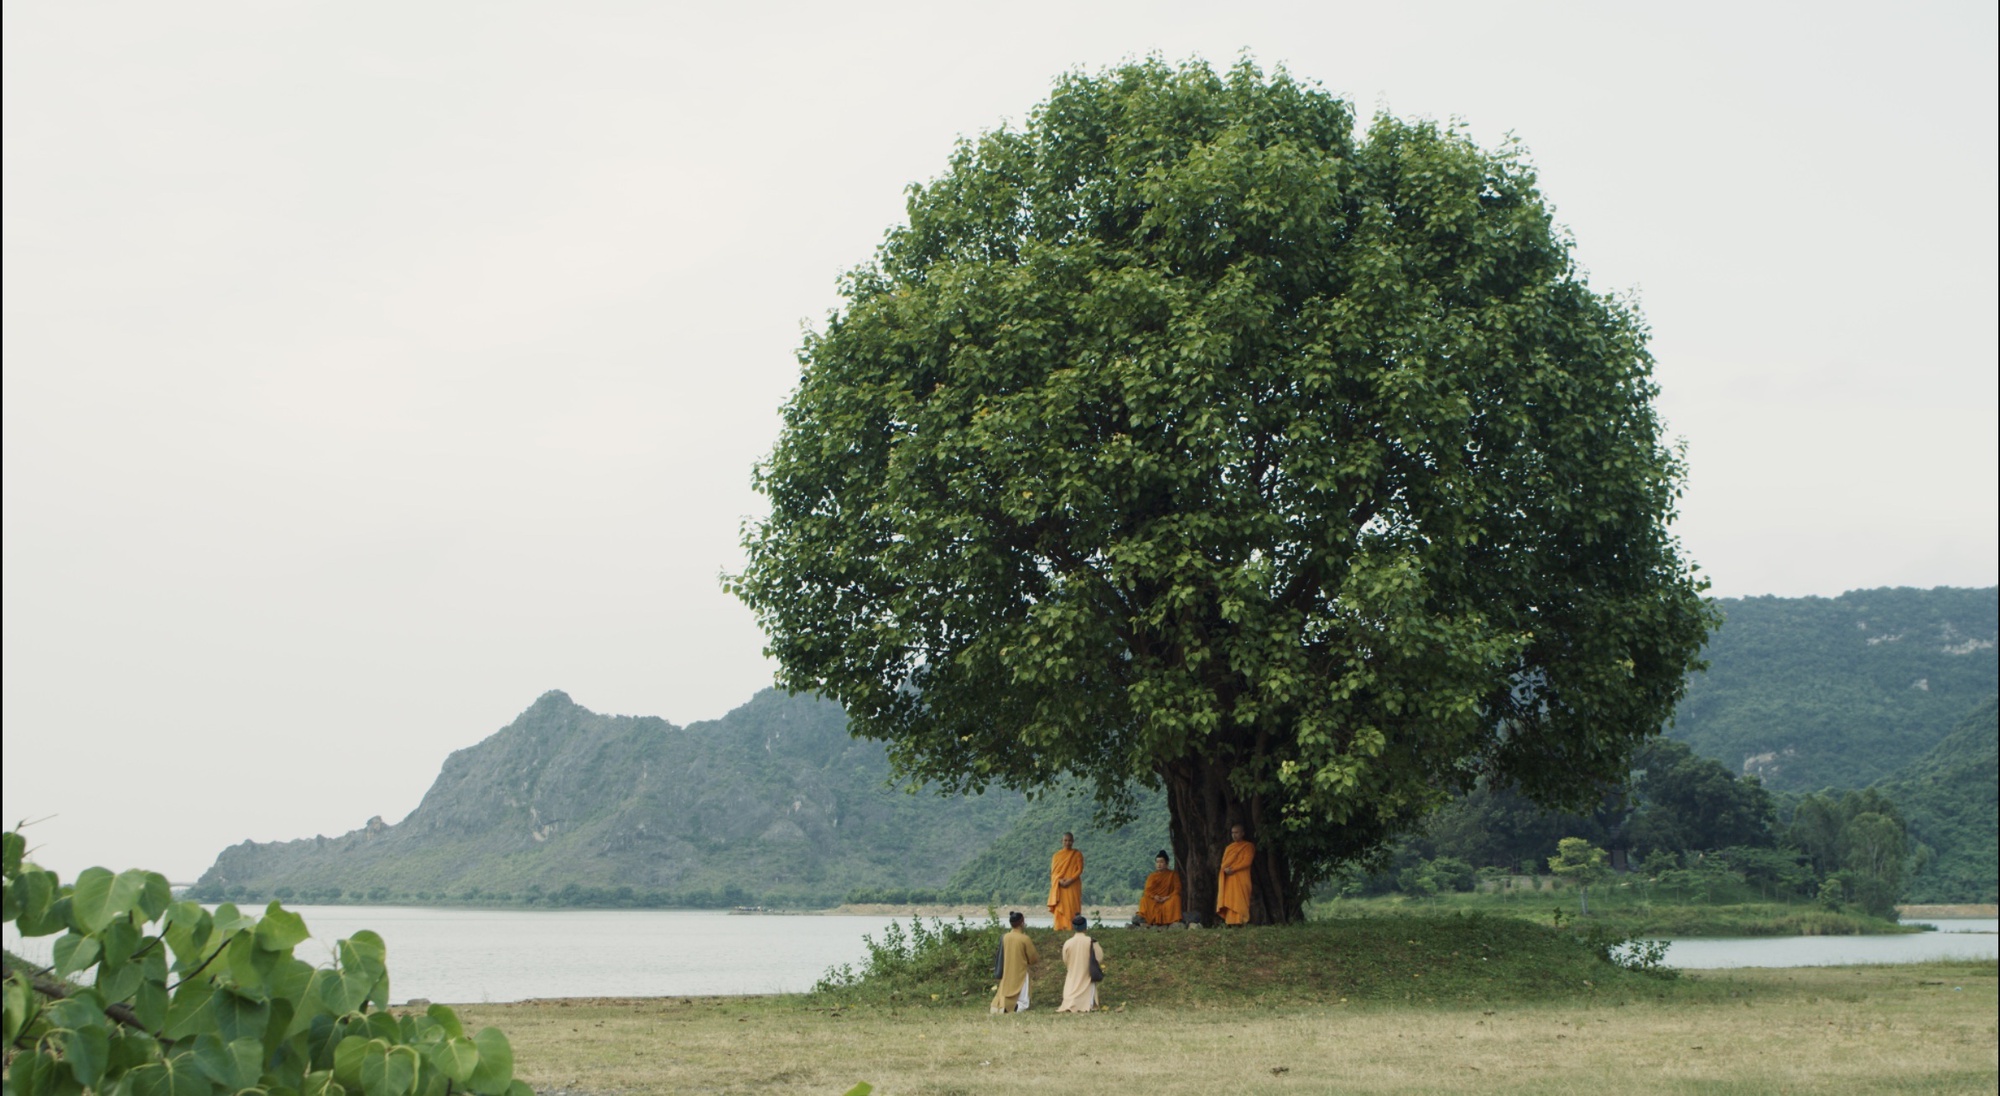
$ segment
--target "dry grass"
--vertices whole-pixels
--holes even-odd
[[[700,1092],[840,1093],[866,1079],[882,1094],[1059,1091],[1067,1093],[1591,1093],[1993,1092],[1996,1082],[1996,970],[1992,962],[1916,966],[1732,971],[1683,980],[1665,994],[1563,1003],[1498,1004],[1488,1007],[1321,1005],[1246,1011],[1159,1008],[1128,1001],[1123,1010],[1084,1016],[1035,1011],[1010,1018],[938,1009],[816,1009],[799,997],[559,1001],[464,1007],[467,1020],[500,1025],[514,1039],[520,1075],[542,1093],[632,1094]]]

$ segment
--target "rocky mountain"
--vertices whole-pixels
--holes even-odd
[[[1668,734],[1779,791],[1864,787],[1908,765],[1943,740],[1962,718],[2000,685],[2000,589],[1890,588],[1851,591],[1838,597],[1720,599],[1724,621],[1704,653],[1711,667],[1693,676]]]
[[[341,837],[231,846],[197,882],[196,896],[270,895],[308,900],[341,896],[391,900],[477,899],[565,904],[714,905],[749,901],[834,902],[858,887],[940,887],[965,862],[1010,828],[1026,803],[1011,792],[945,799],[891,787],[884,748],[848,736],[844,713],[833,703],[766,690],[721,719],[682,728],[657,718],[599,715],[558,691],[546,693],[503,730],[449,757],[430,790],[409,817],[391,826],[378,817]]]
[[[1087,800],[1059,790],[1031,803],[1013,792],[947,799],[893,788],[883,747],[849,737],[843,712],[831,702],[765,691],[719,720],[678,727],[661,719],[599,715],[558,692],[546,693],[507,727],[450,757],[418,808],[393,826],[379,817],[341,837],[233,846],[199,879],[195,896],[324,900],[521,902],[558,905],[830,904],[848,899],[1030,902],[1045,889],[1048,857],[1063,829],[1075,830],[1087,857],[1086,901],[1128,902],[1166,834],[1164,802],[1144,796],[1132,825],[1099,831]],[[1952,731],[2000,682],[2000,590],[1860,590],[1834,598],[1722,600],[1725,619],[1669,735],[1782,791],[1862,787],[1891,778],[1892,796],[1911,798],[1911,828],[1938,853],[1937,871],[1922,876],[1946,890],[1990,892],[1993,811],[1992,715],[1962,736]]]

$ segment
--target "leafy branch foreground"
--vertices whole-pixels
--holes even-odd
[[[1185,1007],[1363,1003],[1464,1003],[1571,999],[1606,992],[1653,993],[1678,973],[1662,964],[1660,951],[1593,924],[1557,928],[1476,913],[1430,917],[1364,916],[1235,930],[1120,929],[1095,933],[1108,954],[1100,997],[1111,1008],[1126,1002]],[[992,964],[1001,925],[992,915],[985,924],[913,918],[909,930],[893,922],[881,940],[867,939],[868,955],[859,967],[836,967],[814,987],[813,996],[828,1005],[869,1004],[985,1008],[993,989]],[[1062,976],[1058,952],[1067,933],[1029,929],[1044,960],[1034,978],[1047,986]]]
[[[24,969],[9,955],[4,979],[5,1096],[42,1096],[89,1092],[135,1096],[202,1096],[256,1089],[273,1096],[452,1096],[532,1096],[529,1087],[513,1077],[513,1051],[505,1034],[490,1026],[469,1035],[451,1008],[435,1004],[422,1014],[391,1015],[386,1009],[391,986],[381,936],[365,930],[337,943],[337,962],[320,969],[294,957],[293,949],[310,937],[303,919],[273,901],[261,918],[225,903],[211,913],[193,901],[175,901],[165,878],[155,872],[87,869],[70,885],[25,860],[25,841],[17,831],[4,834],[4,917],[26,937],[55,936],[52,970]]]

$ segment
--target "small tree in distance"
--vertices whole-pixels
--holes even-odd
[[[1063,78],[1026,124],[960,144],[943,176],[909,190],[907,222],[841,284],[844,307],[807,340],[777,446],[754,475],[772,510],[745,528],[746,568],[726,583],[759,615],[782,686],[838,700],[857,735],[884,740],[901,774],[949,793],[1085,782],[1110,817],[1130,809],[1136,787],[1164,788],[1192,911],[1213,910],[1219,860],[1235,823],[1257,844],[1250,914],[1259,923],[1299,919],[1312,885],[1370,854],[1483,776],[1550,806],[1582,807],[1625,776],[1630,751],[1669,718],[1710,626],[1701,584],[1667,532],[1682,469],[1660,438],[1644,323],[1630,304],[1589,290],[1519,154],[1481,150],[1457,130],[1379,117],[1358,137],[1349,105],[1285,74],[1150,61]]]
[[[1568,837],[1559,841],[1557,854],[1549,858],[1548,863],[1551,870],[1556,876],[1570,879],[1578,884],[1580,897],[1580,913],[1588,917],[1588,890],[1590,885],[1604,880],[1610,876],[1606,851],[1593,845],[1584,838]]]

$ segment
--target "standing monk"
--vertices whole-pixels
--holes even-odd
[[[1062,836],[1062,848],[1053,853],[1050,871],[1051,883],[1047,903],[1054,925],[1059,927],[1068,925],[1073,917],[1081,911],[1081,890],[1080,883],[1084,862],[1081,852],[1074,849],[1074,834],[1066,831]]]
[[[1218,882],[1216,913],[1226,925],[1235,926],[1249,923],[1252,882],[1250,870],[1255,854],[1255,844],[1245,839],[1244,826],[1237,824],[1231,827],[1231,842],[1224,851]]]
[[[989,1012],[1001,1013],[1025,1010],[1029,1003],[1029,968],[1039,962],[1039,953],[1025,931],[1025,917],[1017,910],[1009,915],[1010,930],[1002,936],[999,983]]]
[[[1179,873],[1171,870],[1168,853],[1162,849],[1156,856],[1155,870],[1146,878],[1138,910],[1139,917],[1146,925],[1165,926],[1177,924],[1182,918],[1182,889]]]

